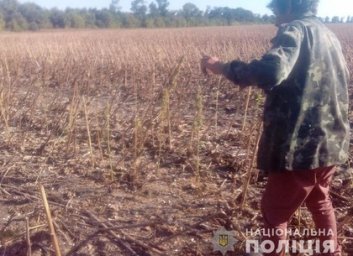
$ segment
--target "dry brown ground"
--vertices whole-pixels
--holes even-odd
[[[265,182],[260,174],[257,182],[257,171],[253,169],[244,208],[241,209],[242,192],[252,165],[264,96],[261,91],[252,90],[244,129],[242,129],[248,90],[242,90],[222,79],[201,76],[198,63],[202,53],[216,55],[226,60],[238,58],[247,60],[260,56],[269,46],[269,41],[276,31],[272,26],[240,26],[242,27],[159,30],[127,30],[48,32],[10,34],[0,34],[0,255],[26,255],[28,248],[26,241],[26,217],[29,221],[32,255],[54,255],[39,187],[41,183],[45,187],[63,255],[221,255],[213,252],[212,243],[213,232],[223,226],[234,231],[237,242],[234,255],[244,255],[245,229],[255,229],[261,226],[259,202]],[[341,242],[346,255],[353,255],[353,208],[351,197],[353,193],[353,179],[347,162],[334,180],[332,197],[337,211]],[[353,26],[333,26],[341,41],[352,73],[353,69]],[[294,217],[291,223],[293,227],[312,227],[312,220],[304,207],[301,214]]]

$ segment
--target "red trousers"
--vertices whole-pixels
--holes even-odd
[[[341,252],[337,240],[337,231],[336,220],[332,204],[329,193],[332,177],[335,172],[335,167],[325,167],[312,170],[295,171],[275,173],[271,173],[262,199],[261,205],[265,228],[269,231],[268,236],[263,238],[265,240],[271,240],[276,245],[280,244],[279,240],[287,240],[286,234],[287,226],[289,220],[300,206],[305,202],[308,209],[311,213],[317,230],[323,230],[328,231],[317,238],[322,242],[329,240],[334,243],[334,252],[323,253],[324,249],[318,254],[313,255],[328,256],[340,256]],[[285,255],[285,249],[281,252],[277,251],[263,255],[274,256],[281,256]],[[279,230],[282,232],[277,232]]]

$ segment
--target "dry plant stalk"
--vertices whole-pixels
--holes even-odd
[[[75,153],[76,149],[76,139],[75,134],[76,126],[76,122],[79,110],[80,103],[80,99],[78,95],[78,90],[76,85],[75,84],[73,96],[70,101],[70,105],[68,113],[68,123],[66,128],[68,133],[67,138],[66,151],[68,154],[69,147],[73,140],[74,153]]]
[[[105,135],[107,143],[107,152],[109,160],[110,172],[111,179],[113,179],[114,173],[114,171],[112,159],[111,144],[110,137],[111,139],[110,122],[111,105],[108,101],[106,108],[105,109],[105,116],[106,122],[105,131]]]
[[[215,119],[215,134],[217,140],[218,137],[218,120],[219,104],[219,91],[222,78],[223,77],[220,77],[217,84],[216,91],[216,102]]]
[[[86,125],[86,129],[88,138],[88,142],[90,151],[91,161],[92,166],[94,166],[95,162],[94,157],[94,153],[92,143],[90,128],[89,124],[89,120],[87,108],[85,97],[83,95],[82,99],[84,108],[85,119]]]
[[[252,92],[252,87],[249,87],[248,90],[247,98],[246,99],[245,108],[243,120],[242,127],[242,131],[244,131],[246,124],[247,115],[249,106],[249,104]]]
[[[9,131],[9,127],[8,120],[9,120],[8,111],[7,109],[9,105],[7,101],[7,97],[8,98],[4,91],[5,90],[1,90],[0,95],[0,108],[1,116],[4,122],[7,133]]]
[[[134,150],[133,154],[134,156],[133,171],[131,175],[133,181],[136,181],[138,177],[139,173],[139,158],[142,145],[141,145],[143,142],[141,138],[142,128],[142,123],[138,115],[137,114],[135,118],[134,131]]]
[[[194,123],[193,132],[191,133],[195,134],[196,140],[196,150],[195,155],[196,159],[195,166],[195,175],[196,185],[199,186],[200,184],[200,143],[201,131],[203,123],[203,100],[201,88],[199,85],[196,100],[196,106],[197,108]]]
[[[181,57],[176,65],[172,71],[169,77],[167,84],[164,85],[161,108],[159,115],[158,134],[158,143],[159,141],[158,150],[158,169],[161,161],[161,157],[162,147],[164,146],[166,138],[165,137],[165,130],[167,127],[168,135],[169,149],[172,149],[172,137],[171,120],[170,101],[170,97],[176,88],[177,85],[176,80],[181,68],[182,64],[184,60],[184,57]]]
[[[28,217],[25,218],[26,224],[26,235],[27,251],[27,256],[32,256],[31,243],[30,234],[29,219]]]
[[[245,136],[248,138],[245,149],[246,149],[246,151],[245,158],[241,161],[240,166],[244,166],[248,161],[250,156],[251,144],[253,134],[256,132],[256,126],[252,126],[254,127],[251,127],[250,132]],[[241,151],[241,149],[240,147],[235,156],[235,159],[232,164],[234,166],[238,160],[240,158],[238,158]],[[235,176],[236,173],[234,172],[232,175],[232,178],[234,185],[236,181]]]
[[[171,142],[171,132],[170,113],[170,91],[167,87],[163,92],[162,104],[160,114],[160,122],[158,131],[159,131],[158,137],[159,143],[159,153],[161,153],[163,145],[164,145],[165,141],[165,129],[167,126],[168,132],[169,141],[169,145],[170,149],[172,147]]]
[[[42,185],[40,185],[41,194],[47,217],[47,219],[50,231],[50,234],[54,248],[56,256],[61,256],[61,253],[58,241],[53,223],[49,206],[44,186]]]
[[[258,130],[258,132],[256,140],[256,145],[254,150],[249,168],[247,172],[247,174],[245,182],[242,193],[242,199],[240,209],[243,210],[245,205],[247,192],[249,187],[253,171],[258,148],[261,136],[262,127],[262,123],[261,121]]]

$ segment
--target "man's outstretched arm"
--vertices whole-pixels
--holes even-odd
[[[273,40],[273,47],[259,60],[254,60],[249,63],[236,60],[225,64],[215,57],[204,56],[201,61],[201,67],[204,72],[210,72],[214,74],[224,75],[227,78],[236,84],[243,86],[256,85],[264,89],[269,90],[278,85],[288,78],[298,59],[303,38],[301,28],[297,25],[287,25],[280,29],[279,30],[277,35]]]

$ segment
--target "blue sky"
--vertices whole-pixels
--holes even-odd
[[[244,8],[260,14],[270,13],[270,11],[265,7],[270,0],[197,0],[187,1],[189,0],[169,0],[170,4],[169,9],[179,9],[187,2],[191,2],[197,5],[200,9],[204,10],[208,6],[225,6],[233,8],[238,7],[242,7]],[[33,2],[38,4],[43,7],[49,8],[56,7],[63,9],[67,7],[80,8],[86,7],[89,8],[99,8],[108,7],[111,1],[111,0],[38,0],[20,0],[20,2]],[[319,16],[325,17],[326,16],[353,16],[353,0],[320,0]],[[131,0],[120,0],[120,4],[124,11],[130,11]],[[145,0],[148,3],[152,0]]]

